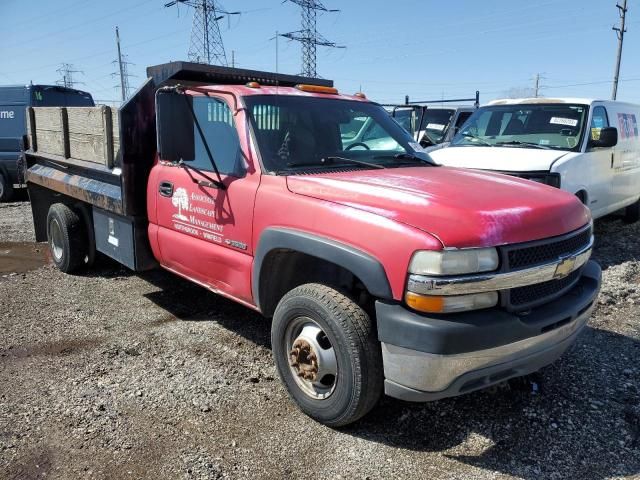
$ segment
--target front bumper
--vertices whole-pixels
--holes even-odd
[[[452,315],[425,316],[409,311],[401,305],[377,302],[376,307],[379,339],[382,345],[385,379],[385,394],[408,401],[429,401],[458,395],[489,386],[511,378],[533,372],[555,361],[575,340],[585,325],[594,307],[601,281],[601,269],[597,263],[590,261],[585,265],[580,279],[573,288],[559,298],[533,309],[526,315],[520,315],[496,308]]]

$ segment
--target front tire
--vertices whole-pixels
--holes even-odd
[[[629,224],[637,222],[640,218],[640,199],[634,203],[625,208],[624,222]]]
[[[275,311],[271,332],[273,353],[279,374],[290,395],[304,413],[327,426],[338,427],[354,422],[370,411],[381,397],[383,385],[382,357],[373,322],[361,307],[342,293],[322,284],[306,284],[293,289],[282,298]]]
[[[13,196],[13,186],[10,180],[7,175],[0,172],[0,202],[6,202],[10,200]]]
[[[87,243],[87,239],[86,228],[79,215],[66,205],[58,203],[52,205],[49,210],[47,218],[47,237],[53,262],[59,269],[65,273],[71,273],[76,271],[85,266],[88,259],[89,249]]]

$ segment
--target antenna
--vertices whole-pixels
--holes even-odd
[[[165,4],[165,7],[170,7],[182,4],[190,6],[195,9],[193,20],[190,45],[188,55],[190,60],[197,63],[212,64],[224,66],[228,66],[228,63],[218,21],[224,18],[233,15],[239,15],[242,13],[238,11],[231,12],[224,10],[216,0],[174,0]]]
[[[56,82],[57,85],[62,86],[69,88],[74,88],[75,85],[80,84],[84,83],[73,80],[73,74],[78,73],[84,74],[84,72],[78,70],[74,70],[74,65],[67,63],[62,63],[60,67],[55,71],[60,74],[62,78]]]
[[[317,58],[316,51],[318,45],[334,48],[346,48],[328,40],[317,31],[317,12],[337,12],[340,10],[334,9],[329,9],[322,4],[320,0],[284,0],[299,5],[301,8],[302,30],[281,34],[283,37],[300,42],[302,45],[302,75],[309,77],[317,77]]]

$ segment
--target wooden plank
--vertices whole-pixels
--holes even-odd
[[[104,135],[104,123],[103,121],[104,111],[107,107],[101,106],[96,107],[71,107],[67,109],[69,125],[69,133],[73,133],[97,135]]]
[[[61,108],[60,111],[62,128],[61,129],[62,141],[64,154],[62,155],[66,158],[69,158],[70,156],[69,131],[68,133],[68,117],[66,108]]]
[[[120,141],[120,127],[119,110],[116,108],[112,108],[113,137],[113,143],[114,165],[117,166],[121,166],[122,164],[121,160]]]
[[[38,130],[58,131],[59,133],[62,129],[62,119],[60,111],[62,107],[34,107],[35,116]]]
[[[105,152],[105,165],[109,168],[113,168],[114,159],[113,144],[113,135],[112,112],[111,108],[107,107],[103,110],[104,136],[103,140]]]
[[[65,150],[62,132],[60,131],[56,132],[37,128],[36,132],[38,151],[40,153],[48,153],[63,156],[65,155]]]
[[[82,160],[107,166],[106,163],[107,153],[105,149],[104,135],[92,135],[77,133],[69,133],[70,153],[71,158]]]
[[[27,107],[27,129],[29,141],[29,149],[33,151],[37,151],[37,143],[36,126],[35,115],[33,107]]]

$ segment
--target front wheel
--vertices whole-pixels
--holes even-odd
[[[319,284],[306,284],[292,290],[283,297],[276,308],[272,326],[272,347],[278,372],[290,395],[303,412],[320,422],[333,427],[341,426],[354,422],[370,411],[378,401],[382,392],[383,382],[382,360],[380,348],[371,319],[363,309],[348,297],[330,287]]]

